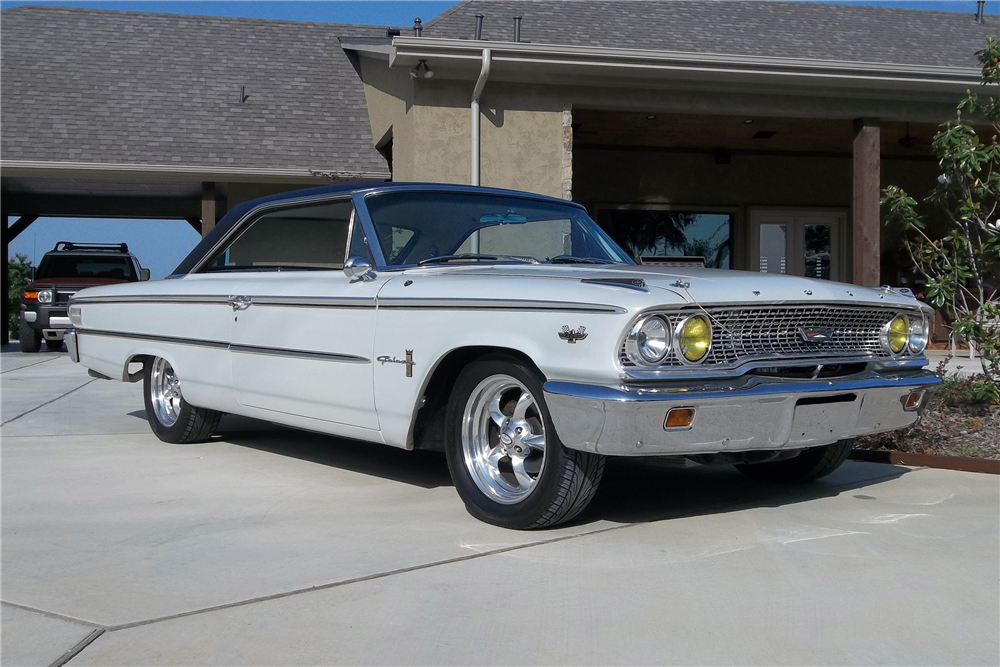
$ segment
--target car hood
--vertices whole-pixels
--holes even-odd
[[[669,292],[686,301],[702,305],[735,303],[740,305],[813,302],[832,304],[898,306],[911,308],[922,306],[915,298],[892,291],[824,280],[785,275],[731,270],[630,265],[525,265],[495,264],[478,266],[439,266],[408,269],[405,274],[509,277],[561,279],[582,282],[598,289],[615,289],[624,292],[642,290],[657,293]]]

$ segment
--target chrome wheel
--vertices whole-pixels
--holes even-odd
[[[544,423],[538,403],[529,390],[519,380],[507,375],[493,375],[483,380],[472,392],[466,404],[461,431],[464,462],[476,486],[492,500],[504,504],[515,504],[525,499],[535,488],[544,466],[546,441]]]
[[[177,422],[182,406],[182,396],[178,378],[169,363],[164,358],[156,358],[153,362],[150,375],[150,398],[157,421],[165,427],[170,427]]]

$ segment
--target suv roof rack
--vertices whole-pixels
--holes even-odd
[[[129,249],[126,243],[82,243],[63,241],[58,241],[52,251],[74,251],[79,250],[120,252],[128,253]]]

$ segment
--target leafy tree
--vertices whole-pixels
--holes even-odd
[[[978,95],[970,93],[958,104],[956,120],[943,124],[931,143],[941,169],[937,185],[924,202],[947,222],[943,234],[930,232],[924,207],[900,187],[890,186],[883,191],[882,203],[887,207],[886,224],[900,225],[903,231],[904,246],[914,267],[927,278],[926,300],[944,311],[954,330],[981,351],[983,372],[995,396],[1000,384],[1000,144],[996,141],[1000,130],[1000,99],[990,95]],[[981,60],[984,86],[1000,85],[1000,44],[989,37],[986,48],[976,54]],[[981,136],[966,118],[984,119],[993,132],[989,138]]]
[[[26,255],[17,252],[14,259],[7,259],[8,292],[6,296],[8,307],[8,320],[6,324],[10,336],[16,338],[18,334],[20,307],[20,297],[24,288],[30,281],[31,270],[32,266]]]

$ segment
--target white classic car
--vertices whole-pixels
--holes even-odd
[[[704,269],[683,270],[637,265],[575,203],[524,193],[448,185],[356,184],[289,193],[236,206],[166,280],[86,289],[74,297],[68,312],[75,328],[66,336],[71,356],[98,377],[144,383],[145,408],[153,432],[165,442],[184,443],[209,439],[224,412],[396,447],[444,450],[456,488],[473,516],[509,528],[537,528],[567,521],[585,508],[599,485],[606,456],[668,456],[735,465],[749,476],[782,482],[807,481],[831,473],[845,460],[857,436],[911,425],[938,379],[924,369],[929,309],[901,290],[868,288],[788,276]]]

